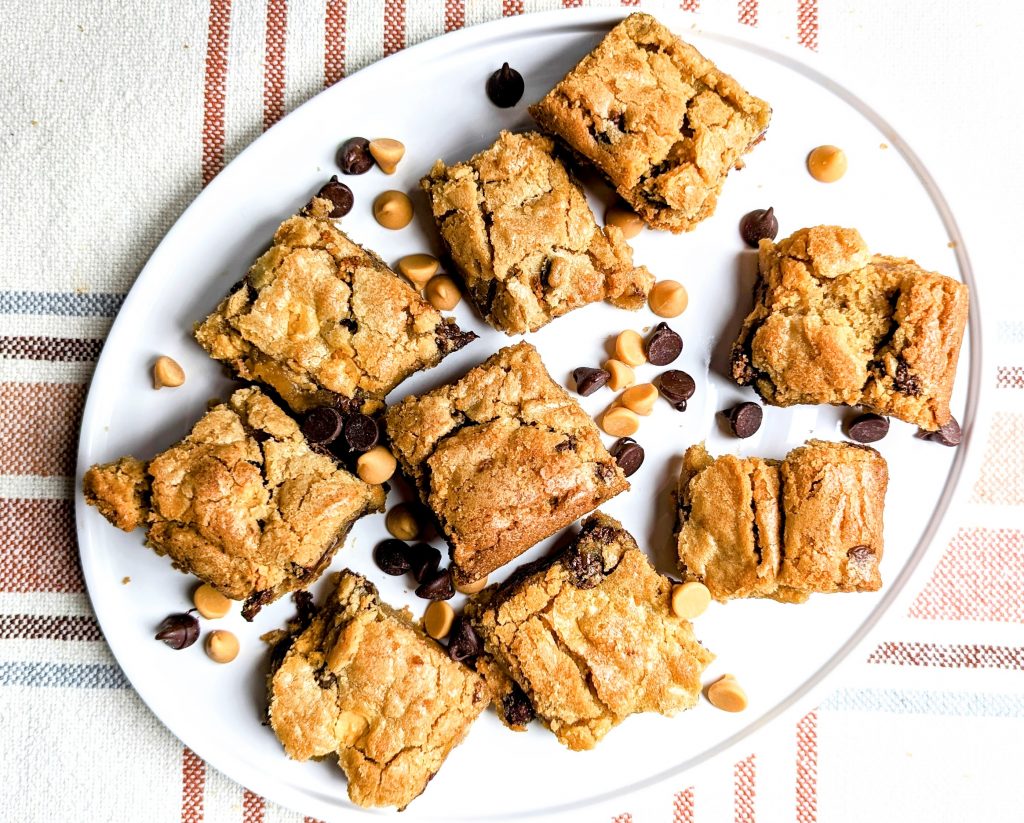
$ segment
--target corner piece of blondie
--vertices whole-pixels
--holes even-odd
[[[376,588],[363,577],[346,569],[338,575],[335,586],[307,626],[281,639],[274,649],[268,683],[268,713],[270,724],[289,757],[300,761],[335,754],[348,779],[348,794],[353,802],[362,807],[390,806],[405,807],[420,794],[489,703],[489,693],[481,676],[454,660],[403,613],[380,601]]]
[[[759,275],[754,294],[754,304],[732,349],[732,375],[740,385],[752,385],[767,403],[780,406],[821,403],[863,406],[882,415],[891,415],[933,432],[951,419],[949,404],[969,306],[968,286],[942,275],[922,270],[913,260],[870,254],[858,231],[830,225],[802,229],[778,243],[762,239],[759,251]]]
[[[576,539],[558,555],[518,569],[506,583],[490,587],[468,603],[465,614],[485,644],[485,677],[509,678],[518,685],[543,723],[571,750],[592,749],[616,725],[633,713],[653,711],[670,716],[696,705],[701,687],[701,674],[714,656],[695,640],[690,622],[675,615],[671,608],[672,580],[657,573],[631,535],[615,520],[598,512],[585,520]],[[517,717],[506,717],[504,704],[498,704],[499,715],[512,728],[523,728]]]
[[[598,227],[583,192],[554,153],[553,141],[536,133],[516,134],[502,132],[495,144],[468,161],[447,166],[440,159],[420,184],[429,196],[440,235],[478,310],[490,325],[510,335],[534,331],[569,311],[603,299],[623,308],[640,309],[654,281],[645,267],[633,267],[631,250],[618,227]]]
[[[803,602],[814,592],[876,591],[882,586],[879,568],[883,553],[883,508],[888,479],[887,463],[876,450],[860,445],[812,440],[780,461],[724,455],[713,459],[701,444],[687,449],[677,491],[679,525],[677,543],[680,568],[685,579],[703,582],[716,600],[750,597],[767,597],[786,602]]]
[[[257,388],[236,390],[228,402],[216,405],[199,420],[185,439],[147,462],[129,457],[89,468],[82,481],[86,501],[117,527],[129,532],[141,524],[147,528],[146,543],[160,555],[169,555],[175,567],[198,577],[231,599],[244,600],[243,615],[250,620],[262,606],[315,581],[331,561],[354,522],[367,513],[384,510],[385,495],[381,485],[369,485],[337,465],[331,457],[312,451],[295,422]]]
[[[456,381],[420,396],[412,396],[389,408],[384,419],[392,447],[405,474],[415,483],[423,503],[434,513],[450,549],[457,582],[473,582],[514,559],[529,548],[630,486],[621,470],[605,448],[592,418],[550,377],[533,345],[520,343],[500,351]]]
[[[771,109],[766,102],[750,95],[732,78],[648,14],[634,13],[621,22],[544,98],[529,109],[542,128],[564,141],[572,150],[598,168],[625,201],[652,227],[677,232],[690,230],[714,212],[719,193],[730,170],[741,164],[741,157],[760,141],[770,121]]]
[[[435,366],[447,355],[476,338],[475,333],[462,331],[451,319],[446,319],[374,254],[353,242],[327,217],[332,207],[328,201],[317,197],[307,209],[281,223],[271,248],[254,263],[246,277],[195,331],[196,340],[212,357],[225,363],[238,378],[269,385],[293,411],[304,412],[318,405],[341,405],[371,412],[380,408],[388,392],[416,371]]]

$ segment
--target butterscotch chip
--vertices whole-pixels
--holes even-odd
[[[429,303],[437,310],[453,310],[461,300],[461,294],[457,284],[449,275],[443,274],[434,277],[426,284],[425,295]]]
[[[671,600],[672,610],[678,617],[689,620],[698,616],[706,610],[712,599],[710,592],[704,584],[696,581],[673,585]]]
[[[652,383],[642,383],[626,389],[621,396],[621,401],[625,407],[639,415],[648,416],[653,410],[654,404],[658,396],[658,389]]]
[[[395,190],[387,190],[378,195],[373,204],[373,214],[378,223],[385,228],[396,230],[404,228],[411,222],[413,215],[413,207],[410,198],[403,192]]]
[[[617,391],[634,385],[636,379],[634,371],[632,367],[621,361],[616,359],[609,359],[604,363],[604,368],[611,376],[607,384],[610,389]]]
[[[617,437],[630,436],[636,433],[639,428],[639,418],[635,412],[622,406],[616,406],[607,410],[603,416],[601,424],[604,431],[610,435]]]
[[[637,366],[645,363],[647,359],[643,340],[639,333],[633,330],[623,330],[616,339],[614,348],[616,359],[629,366]]]
[[[644,222],[640,216],[626,206],[618,204],[609,207],[605,213],[605,224],[618,227],[627,240],[638,236],[644,227]]]
[[[408,504],[400,503],[388,511],[385,521],[385,525],[389,533],[394,537],[400,540],[407,541],[415,540],[420,535],[421,527],[412,508]]]
[[[160,389],[164,387],[180,387],[185,381],[185,373],[182,367],[174,360],[167,356],[159,356],[154,364],[152,371],[154,389]]]
[[[418,253],[402,257],[397,264],[398,271],[410,281],[417,288],[422,290],[433,276],[437,273],[439,266],[439,260],[430,254]]]
[[[215,662],[223,664],[231,662],[237,657],[240,648],[238,639],[232,632],[224,630],[216,630],[207,635],[205,643],[205,649],[208,656]]]
[[[369,727],[369,720],[361,712],[350,710],[341,713],[335,722],[335,735],[340,742],[347,746],[353,746]]]
[[[836,146],[828,145],[823,145],[817,147],[810,152],[807,158],[807,168],[812,177],[820,182],[828,183],[838,181],[847,171],[847,158],[844,151]]]
[[[376,446],[359,457],[357,461],[357,475],[365,482],[371,484],[380,484],[385,482],[393,476],[397,466],[396,459],[388,449],[382,446]]]
[[[715,707],[728,712],[740,712],[747,708],[748,700],[744,690],[732,675],[725,675],[707,688],[706,694],[708,699]]]
[[[447,636],[451,630],[455,615],[451,606],[445,600],[434,600],[427,606],[424,613],[423,622],[427,634],[436,639],[441,639]]]
[[[389,175],[395,172],[397,165],[405,154],[405,146],[399,141],[388,138],[379,138],[369,142],[369,151],[382,171]]]
[[[227,615],[231,608],[232,601],[207,583],[203,583],[195,591],[193,595],[193,601],[196,608],[205,619],[218,619]]]
[[[658,316],[668,318],[677,317],[685,311],[688,305],[688,295],[684,286],[679,282],[672,280],[664,280],[656,283],[649,294],[648,303],[651,310]]]
[[[456,591],[463,594],[470,595],[475,594],[483,590],[488,585],[488,577],[485,576],[474,581],[464,584],[460,583],[456,583]]]

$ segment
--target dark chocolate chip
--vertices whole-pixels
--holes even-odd
[[[748,401],[739,404],[726,411],[725,414],[735,435],[740,438],[746,438],[752,436],[760,427],[762,421],[763,413],[761,406],[756,403]]]
[[[679,357],[683,349],[683,339],[665,323],[661,322],[655,328],[647,342],[647,355],[650,363],[657,366],[667,365]]]
[[[667,401],[678,411],[685,411],[687,407],[687,402],[693,395],[695,391],[695,382],[689,374],[680,370],[669,370],[662,373],[658,379],[658,388]]]
[[[408,559],[410,570],[418,583],[422,583],[437,572],[442,558],[441,552],[436,548],[426,543],[420,542],[412,545],[408,550],[406,555]]]
[[[453,322],[447,321],[438,325],[435,331],[435,338],[439,348],[444,355],[449,354],[462,348],[479,336],[475,332],[462,330]]]
[[[630,477],[641,467],[645,456],[644,449],[630,437],[622,437],[614,444],[609,451],[614,458],[626,477]]]
[[[341,414],[333,407],[321,406],[310,411],[303,420],[300,428],[305,437],[312,443],[327,445],[335,441],[341,432],[344,421]]]
[[[916,397],[921,393],[921,386],[919,378],[911,372],[909,367],[902,359],[897,362],[896,374],[893,381],[895,389],[901,393],[909,396]]]
[[[344,424],[344,438],[349,448],[355,452],[367,452],[377,444],[379,436],[379,429],[375,420],[367,415],[357,413],[347,418]]]
[[[961,441],[962,435],[961,429],[957,421],[951,417],[948,422],[944,424],[936,431],[929,433],[927,437],[932,441],[937,442],[945,446],[954,447],[959,445]]]
[[[874,553],[872,549],[865,545],[859,545],[848,550],[847,554],[848,558],[856,563],[866,563],[874,557]]]
[[[559,442],[555,447],[555,452],[576,451],[577,445],[578,445],[576,437],[572,435],[568,435],[566,440]]]
[[[354,201],[353,193],[349,187],[339,181],[335,174],[319,191],[316,196],[328,199],[333,205],[333,210],[327,215],[331,218],[339,218],[349,213],[353,207]]]
[[[259,612],[263,606],[273,601],[275,593],[273,589],[264,589],[256,592],[248,597],[243,603],[241,611],[242,617],[247,621],[251,622]],[[260,527],[262,530],[263,524],[260,520]]]
[[[408,556],[408,545],[402,541],[397,539],[387,539],[376,546],[373,551],[374,562],[387,574],[393,576],[401,576],[410,570],[410,562]]]
[[[199,621],[190,613],[180,613],[170,615],[164,619],[158,627],[155,639],[160,640],[173,649],[181,650],[190,646],[195,643],[199,635]]]
[[[430,600],[448,600],[454,596],[455,590],[450,569],[441,569],[429,576],[416,588],[415,593],[418,597]]]
[[[297,613],[294,619],[289,622],[291,626],[293,622],[297,629],[304,629],[309,626],[316,615],[317,611],[312,594],[307,591],[297,591],[292,594],[292,599],[295,605]]]
[[[527,695],[517,684],[513,683],[511,691],[504,695],[501,700],[503,716],[508,724],[514,727],[523,726],[531,722],[535,716],[535,710]]]
[[[568,549],[562,560],[563,566],[568,571],[572,584],[579,589],[588,589],[596,587],[603,578],[604,574],[602,554],[598,551],[581,550],[578,543]]]
[[[761,239],[774,240],[777,235],[779,226],[778,221],[774,214],[773,207],[766,209],[758,209],[750,212],[741,219],[740,226],[740,234],[745,243],[752,248],[757,248]]]
[[[515,106],[523,96],[525,85],[522,75],[517,71],[512,69],[506,61],[500,69],[494,72],[488,79],[486,83],[486,93],[493,104],[501,108],[509,108]]]
[[[325,666],[321,666],[320,668],[314,671],[313,676],[320,688],[325,690],[334,688],[337,684],[337,676]]]
[[[888,418],[874,413],[865,413],[855,418],[848,426],[847,433],[852,440],[859,443],[871,443],[880,440],[886,436],[890,426]]]
[[[455,619],[449,636],[448,649],[449,657],[458,663],[475,657],[483,653],[483,644],[479,636],[465,617],[461,615]]]
[[[579,394],[583,396],[589,396],[605,385],[609,381],[611,376],[609,372],[603,369],[584,367],[580,367],[573,370],[572,374]]]
[[[347,140],[340,147],[337,154],[337,163],[342,172],[347,175],[358,175],[367,172],[376,163],[369,150],[369,142],[366,138],[355,137]]]

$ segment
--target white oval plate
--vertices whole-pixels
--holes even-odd
[[[599,40],[621,14],[604,10],[522,16],[458,32],[394,55],[324,91],[254,142],[206,188],[167,235],[129,293],[99,359],[84,414],[77,472],[127,453],[146,458],[185,435],[211,396],[225,396],[230,383],[191,339],[192,324],[206,315],[268,243],[274,229],[333,173],[336,146],[350,135],[398,137],[409,151],[393,177],[374,171],[344,180],[355,191],[356,209],[342,221],[346,231],[390,261],[438,245],[417,181],[438,157],[454,162],[488,146],[501,128],[528,129],[527,104],[539,98]],[[884,121],[843,87],[798,60],[743,37],[696,31],[687,17],[666,15],[662,19],[775,109],[768,137],[729,178],[714,216],[683,237],[646,231],[634,241],[636,259],[662,278],[679,278],[690,292],[690,309],[672,324],[687,342],[678,366],[694,376],[699,390],[683,415],[660,402],[637,436],[648,454],[629,491],[603,508],[623,521],[664,572],[673,572],[671,491],[685,446],[706,439],[710,451],[779,457],[811,436],[839,440],[843,410],[827,407],[767,408],[761,431],[744,442],[728,436],[715,412],[753,395],[723,377],[728,348],[749,305],[755,260],[738,236],[738,220],[752,208],[775,206],[783,236],[805,225],[828,223],[857,226],[873,250],[916,258],[924,267],[970,280],[967,259],[949,211],[923,166]],[[677,774],[734,744],[799,700],[841,660],[880,616],[925,550],[951,495],[967,452],[916,440],[912,426],[896,421],[880,448],[890,466],[883,593],[816,596],[800,607],[753,600],[713,606],[696,622],[697,635],[718,657],[708,676],[731,670],[748,686],[751,707],[739,716],[719,712],[706,703],[675,718],[639,715],[619,726],[591,753],[571,753],[538,725],[525,734],[511,734],[488,712],[403,818],[460,820],[552,814],[627,793]],[[166,614],[187,609],[194,582],[142,546],[142,535],[117,532],[84,503],[77,493],[80,554],[92,603],[109,644],[132,684],[160,719],[207,762],[256,792],[308,814],[328,819],[353,812],[337,762],[290,762],[271,731],[262,725],[265,650],[258,637],[295,613],[288,600],[266,607],[251,626],[235,614],[216,624],[239,634],[243,652],[233,665],[218,666],[196,646],[178,653],[153,640],[154,628]],[[646,329],[658,321],[646,308],[634,314],[601,305],[580,309],[530,336],[555,379],[567,385],[573,367],[603,362],[608,341],[623,328]],[[381,515],[359,522],[332,568],[350,566],[374,579],[389,602],[423,610],[403,579],[387,578],[375,568],[369,552],[386,534]],[[399,388],[392,400],[454,378],[511,340],[483,325],[464,302],[454,314],[482,338]],[[415,192],[419,220],[400,233],[376,226],[369,207],[375,194],[390,187]],[[954,398],[954,414],[969,425],[976,405],[981,363],[974,315]],[[494,109],[484,94],[485,77],[506,60],[523,73],[528,87],[522,104],[511,110]],[[838,143],[848,152],[850,172],[836,185],[819,185],[803,169],[808,149],[822,143]],[[157,354],[170,354],[184,366],[189,379],[179,390],[154,392],[148,370]],[[580,402],[595,414],[612,399],[604,390]],[[591,186],[592,201],[599,216],[610,192]],[[658,368],[639,367],[639,380],[651,380]],[[550,540],[523,556],[524,562],[544,552]]]

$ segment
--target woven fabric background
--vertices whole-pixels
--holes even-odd
[[[263,130],[319,90],[383,56],[455,28],[536,10],[592,4],[578,0],[183,0],[163,5],[134,0],[8,0],[0,33],[0,204],[0,601],[0,819],[15,821],[299,821],[303,815],[275,806],[211,769],[165,730],[126,683],[92,616],[76,554],[72,496],[77,427],[93,364],[124,295],[157,243],[207,181]],[[1017,144],[1024,122],[1014,87],[1024,73],[1019,42],[1024,10],[1006,2],[804,0],[622,0],[621,6],[683,9],[705,26],[740,23],[801,46],[886,112],[938,178],[961,224],[979,281],[987,381],[985,412],[967,435],[984,456],[947,540],[936,546],[882,626],[872,651],[843,670],[820,705],[795,722],[776,723],[753,738],[749,751],[694,773],[685,785],[624,797],[617,808],[589,813],[585,820],[646,821],[943,821],[1024,819],[1017,796],[1024,741],[1024,290],[1012,247],[1024,222],[1024,160]]]

